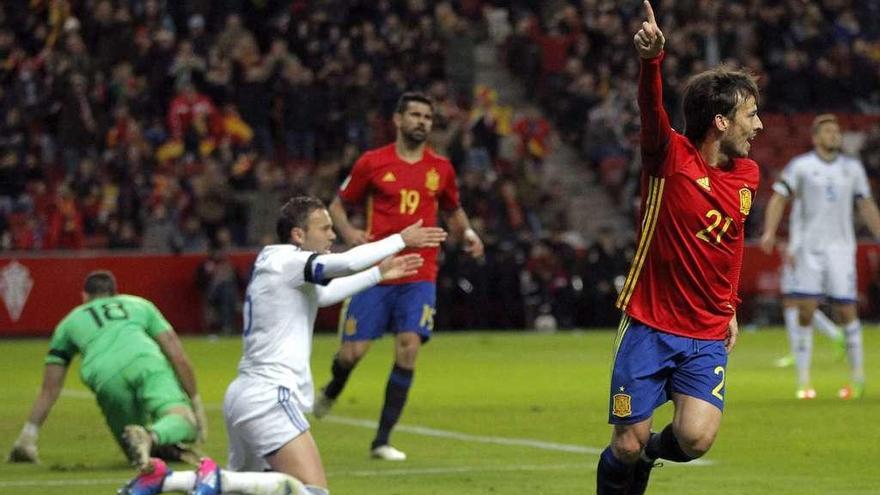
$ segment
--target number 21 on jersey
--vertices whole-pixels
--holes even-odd
[[[734,219],[724,215],[717,210],[711,209],[705,215],[711,223],[696,233],[696,237],[711,244],[720,244],[724,235],[727,231]]]

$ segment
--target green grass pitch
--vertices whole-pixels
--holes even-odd
[[[610,428],[606,423],[607,391],[613,334],[609,331],[546,333],[439,333],[422,352],[408,406],[391,441],[411,457],[404,463],[385,463],[368,459],[368,447],[380,406],[392,352],[390,338],[378,342],[355,373],[330,418],[311,421],[334,494],[593,494],[597,454],[610,438]],[[817,335],[813,377],[820,397],[813,401],[794,400],[794,370],[774,368],[772,362],[785,348],[785,334],[777,329],[743,333],[728,366],[727,408],[718,440],[703,462],[696,465],[667,465],[653,472],[649,494],[880,494],[877,461],[880,457],[880,332],[870,326],[865,333],[868,388],[864,399],[847,403],[836,398],[836,389],[847,380],[846,364],[833,359],[830,342]],[[42,466],[0,463],[0,493],[7,495],[46,494],[110,494],[133,474],[107,432],[94,401],[71,369],[64,392],[39,436]],[[8,340],[1,343],[4,357],[0,362],[0,446],[5,454],[17,435],[39,386],[47,340]],[[240,351],[239,339],[186,338],[184,343],[196,367],[201,391],[209,409],[210,433],[205,451],[224,462],[226,441],[220,405],[225,388],[234,375]],[[313,368],[318,385],[326,381],[336,338],[323,335],[315,339]],[[671,407],[667,404],[655,416],[657,428],[669,421]]]

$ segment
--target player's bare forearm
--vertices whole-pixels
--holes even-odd
[[[455,239],[460,240],[462,239],[466,230],[472,228],[469,219],[461,206],[456,209],[446,213],[446,222],[449,228],[451,234]]]
[[[347,213],[340,197],[336,196],[329,205],[328,210],[335,226],[340,230],[350,228],[350,225]]]
[[[29,422],[37,426],[41,426],[45,421],[54,404],[57,400],[63,387],[67,370],[65,366],[54,364],[47,364],[45,368],[43,380],[40,392],[33,405],[28,420]]]
[[[873,198],[862,198],[857,202],[860,215],[875,239],[876,240],[880,240],[880,212]]]
[[[458,208],[448,213],[446,219],[447,224],[453,236],[463,242],[465,251],[469,253],[474,257],[481,257],[484,252],[484,246],[481,240],[472,227],[468,217],[462,207]]]
[[[173,330],[168,330],[157,335],[156,340],[164,354],[171,364],[177,378],[185,392],[192,398],[198,395],[196,380],[194,371],[189,359],[185,352],[177,335]]]
[[[763,251],[768,254],[772,253],[776,240],[776,233],[784,212],[787,201],[787,198],[781,194],[775,192],[769,201],[765,211],[764,222],[764,231],[760,240],[760,246]]]
[[[342,200],[339,196],[336,196],[328,207],[328,211],[336,229],[347,244],[353,246],[361,244],[367,241],[365,233],[362,230],[354,228],[349,221],[348,215]]]

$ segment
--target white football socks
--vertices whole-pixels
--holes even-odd
[[[173,471],[165,477],[162,487],[162,492],[181,492],[188,493],[193,490],[196,479],[196,471]]]
[[[863,359],[863,351],[862,328],[860,320],[857,318],[845,326],[846,344],[847,351],[852,377],[854,383],[863,383],[865,378],[864,374]]]
[[[318,487],[307,487],[296,479],[283,473],[273,472],[237,472],[220,469],[221,480],[220,485],[223,493],[237,493],[249,495],[328,495],[329,493],[326,489]],[[192,490],[196,480],[196,471],[174,471],[167,475],[163,483],[162,492],[179,492],[188,493]]]
[[[237,472],[221,469],[221,486],[224,492],[232,492],[250,495],[283,495],[287,494],[300,495],[310,495],[306,488],[299,480],[280,472]]]
[[[799,340],[798,335],[799,323],[798,318],[799,311],[797,307],[785,307],[783,311],[784,322],[788,337],[790,346],[790,351],[793,357],[795,355]]]
[[[810,385],[810,370],[813,346],[813,331],[811,326],[798,326],[796,330],[797,343],[793,350],[798,374],[798,384],[800,388]]]

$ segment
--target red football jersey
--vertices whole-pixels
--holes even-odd
[[[359,203],[366,199],[366,230],[372,240],[379,240],[397,232],[421,219],[424,226],[436,226],[438,222],[438,209],[449,211],[459,208],[459,196],[454,169],[449,160],[426,148],[421,160],[411,164],[400,159],[393,144],[366,152],[356,161],[349,176],[342,184],[339,190],[339,197],[347,203]],[[395,284],[417,281],[435,281],[437,273],[437,260],[438,248],[423,248],[403,251],[420,253],[425,260],[417,275],[384,283]]]
[[[706,340],[723,340],[727,334],[727,327],[739,302],[737,294],[743,254],[744,227],[759,181],[759,166],[750,159],[736,159],[719,167],[710,167],[687,138],[673,131],[662,103],[662,86],[660,72],[661,57],[642,61],[639,89],[639,104],[641,113],[642,175],[642,219],[637,249],[623,289],[617,300],[617,307],[636,319],[663,332]]]

